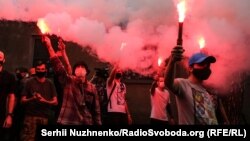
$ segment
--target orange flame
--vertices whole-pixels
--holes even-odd
[[[183,22],[185,18],[186,9],[186,5],[185,0],[180,1],[177,5],[177,8],[179,16],[179,22]]]
[[[205,46],[205,39],[202,37],[201,37],[198,42],[199,42],[200,49],[203,49]]]
[[[38,20],[37,25],[41,31],[43,35],[44,34],[51,32],[50,31],[50,30],[47,24],[46,25],[46,21],[42,18],[41,18],[39,19]]]
[[[158,66],[161,66],[162,62],[162,58],[159,57],[158,60]]]

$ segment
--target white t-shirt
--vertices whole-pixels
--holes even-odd
[[[151,118],[160,120],[164,121],[168,121],[167,112],[166,110],[167,106],[170,102],[170,97],[169,93],[165,88],[164,91],[159,90],[159,88],[155,88],[155,91],[153,96],[151,93],[151,116],[150,116]]]
[[[214,95],[208,93],[208,92],[203,86],[191,83],[188,79],[178,78],[176,78],[174,83],[174,87],[176,96],[176,101],[178,113],[179,120],[179,124],[191,125],[195,124],[210,125],[214,125],[218,124],[218,122],[216,116],[216,112],[215,110],[217,106],[217,97]]]
[[[120,82],[121,83],[118,83],[114,81],[113,81],[111,86],[108,86],[108,82],[106,86],[107,88],[107,95],[109,99],[109,97],[111,92],[115,83],[116,83],[116,85],[110,99],[110,102],[108,104],[108,112],[113,112],[126,113],[126,96],[125,98],[126,92],[126,86],[125,84]]]

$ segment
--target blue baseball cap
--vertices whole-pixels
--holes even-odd
[[[208,61],[208,63],[215,63],[216,62],[216,58],[213,56],[209,56],[203,53],[197,53],[193,54],[189,60],[189,66],[193,65],[194,64],[202,63],[204,61]]]

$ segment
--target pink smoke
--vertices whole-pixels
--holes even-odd
[[[56,0],[52,1],[48,0],[32,0],[16,0],[14,1],[0,1],[0,17],[10,20],[36,21],[40,18],[44,18],[47,22],[53,34],[60,36],[65,40],[76,42],[84,47],[87,45],[92,48],[92,52],[98,56],[100,60],[107,61],[113,64],[119,64],[120,67],[133,70],[145,75],[150,74],[158,69],[157,61],[159,57],[164,59],[169,56],[172,48],[176,45],[178,26],[178,20],[176,8],[177,0],[173,1],[159,0],[96,0]],[[183,45],[186,50],[184,56],[190,56],[194,53],[199,51],[198,39],[202,36],[206,41],[206,49],[209,54],[213,55],[217,58],[217,62],[212,65],[213,73],[209,82],[220,86],[226,84],[229,77],[236,72],[249,71],[250,63],[248,60],[248,47],[247,43],[250,33],[249,27],[250,23],[248,8],[250,1],[246,0],[237,1],[233,0],[220,0],[220,3],[216,0],[187,0],[187,14],[184,22]],[[125,41],[126,45],[121,51],[121,44]],[[149,48],[146,46],[155,46],[156,48]],[[122,29],[120,25],[126,25]]]

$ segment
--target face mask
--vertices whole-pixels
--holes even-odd
[[[36,71],[36,75],[38,78],[42,78],[45,77],[46,73],[47,72],[42,72]]]
[[[75,71],[75,75],[78,77],[85,77],[87,73],[85,69],[81,68],[77,68]]]
[[[209,77],[211,73],[211,72],[210,68],[206,68],[204,69],[193,69],[193,72],[192,72],[195,77],[200,80],[207,80]]]
[[[115,77],[116,79],[120,79],[122,76],[122,74],[120,73],[116,73]]]
[[[161,88],[164,88],[165,86],[164,82],[159,82],[158,84],[160,85],[157,87]]]

